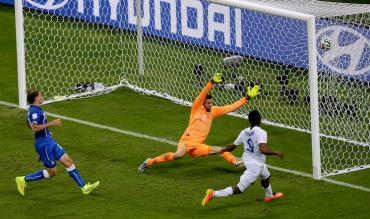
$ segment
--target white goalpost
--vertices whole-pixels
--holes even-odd
[[[321,170],[320,147],[319,117],[318,100],[318,82],[317,71],[316,38],[316,33],[315,16],[273,7],[266,5],[262,5],[251,1],[229,0],[210,0],[210,2],[218,3],[245,9],[253,10],[269,14],[297,19],[305,21],[307,24],[308,36],[307,40],[308,44],[309,74],[310,113],[311,115],[311,128],[312,154],[313,176],[314,179],[321,179]]]
[[[23,6],[22,1],[17,0],[13,3],[15,3],[15,9],[16,31],[16,38],[17,56],[18,88],[19,107],[23,109],[27,108],[26,93],[26,82],[25,63],[25,59],[24,54],[25,56],[24,45],[24,39],[23,18]]]
[[[245,117],[251,109],[259,109],[265,118],[264,123],[311,134],[313,179],[370,168],[370,5],[336,3],[313,0],[117,0],[98,0],[94,1],[76,0],[15,0],[18,72],[19,106],[26,109],[26,89],[37,88],[45,93],[46,103],[95,96],[111,92],[120,87],[127,87],[137,92],[162,97],[183,105],[189,105],[212,73],[223,72],[224,82],[212,91],[218,104],[226,104],[240,97],[242,88],[258,83],[262,88],[261,95],[251,104],[231,115]]]

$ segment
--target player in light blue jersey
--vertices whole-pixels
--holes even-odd
[[[62,125],[62,121],[58,118],[48,123],[45,113],[40,106],[43,101],[43,97],[42,93],[36,90],[29,90],[27,93],[27,100],[30,105],[27,116],[27,123],[29,128],[34,132],[35,138],[35,149],[39,156],[40,161],[42,161],[46,169],[24,176],[16,177],[17,188],[21,195],[25,196],[25,190],[27,182],[35,181],[52,177],[56,175],[56,161],[58,161],[64,165],[69,174],[80,188],[83,194],[88,194],[92,191],[99,185],[99,181],[92,184],[88,183],[86,184],[76,167],[72,159],[66,154],[64,150],[52,137],[48,128],[54,126],[58,126]]]

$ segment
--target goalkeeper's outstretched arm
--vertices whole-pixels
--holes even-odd
[[[212,112],[214,117],[218,117],[228,113],[231,112],[233,112],[238,109],[242,106],[248,103],[248,101],[244,96],[243,98],[236,102],[232,104],[220,107],[219,106],[215,106],[212,108]]]
[[[252,88],[252,90],[249,86],[246,93],[245,92],[245,97],[242,98],[238,101],[230,105],[228,105],[220,107],[215,106],[212,111],[215,117],[217,117],[228,113],[233,112],[238,109],[242,106],[248,103],[249,100],[253,98],[259,94],[260,87],[257,85]]]
[[[205,100],[207,96],[207,95],[213,87],[213,84],[210,82],[209,81],[205,87],[204,87],[200,93],[196,98],[193,103],[192,108],[192,113],[196,111],[201,107]]]
[[[207,95],[213,87],[213,84],[220,83],[221,81],[222,74],[218,73],[217,72],[202,90],[198,96],[196,98],[193,103],[192,108],[192,113],[194,112],[201,107],[206,99]]]

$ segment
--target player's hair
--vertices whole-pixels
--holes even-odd
[[[29,104],[33,104],[34,103],[36,98],[39,94],[39,91],[35,89],[31,89],[27,91],[27,101]]]
[[[207,93],[206,99],[212,99],[212,95],[208,94]]]
[[[253,127],[259,125],[261,121],[261,113],[260,115],[259,111],[256,110],[252,110],[248,115],[248,119],[250,123],[251,127]]]

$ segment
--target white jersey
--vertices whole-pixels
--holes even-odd
[[[244,152],[242,158],[245,164],[264,164],[266,159],[264,154],[261,153],[259,148],[259,144],[263,143],[267,143],[267,132],[261,128],[257,126],[256,126],[251,129],[252,128],[247,128],[244,130],[242,130],[237,138],[234,142],[235,145],[239,145],[244,144]]]

